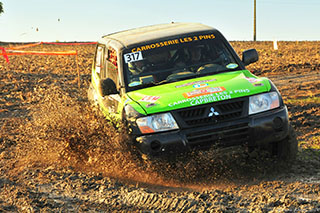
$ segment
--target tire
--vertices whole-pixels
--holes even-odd
[[[298,150],[298,142],[296,138],[296,134],[294,129],[290,124],[289,127],[289,133],[287,137],[283,140],[279,142],[276,143],[277,153],[276,153],[278,158],[283,161],[288,163],[294,160],[295,160]]]
[[[280,162],[286,163],[290,163],[290,162],[295,160],[298,150],[298,142],[296,138],[296,134],[294,129],[290,124],[289,127],[289,132],[287,137],[280,141],[274,142],[260,146],[257,150],[261,153],[266,153],[267,155],[268,156],[277,158]],[[251,150],[251,156],[255,156],[258,154],[254,154],[256,149],[252,149],[254,150]]]

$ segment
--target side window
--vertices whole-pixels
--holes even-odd
[[[118,69],[117,56],[117,52],[113,48],[109,47],[107,53],[106,61],[107,75],[106,77],[110,78],[117,84],[115,85],[119,85],[118,80]]]
[[[104,67],[103,66],[104,63],[103,62],[104,49],[103,46],[98,46],[96,52],[95,66],[95,70],[98,75],[100,76],[102,71],[103,71]]]

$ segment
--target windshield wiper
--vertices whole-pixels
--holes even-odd
[[[197,77],[198,75],[194,73],[193,75],[189,75],[181,76],[179,78],[179,76],[171,78],[168,79],[168,78],[158,83],[157,84],[157,85],[169,83],[175,82],[183,80],[191,79]]]
[[[230,70],[226,69],[224,70],[217,70],[208,72],[204,72],[202,73],[200,72],[196,75],[200,77],[211,75],[218,74],[231,71],[237,71],[235,70]]]

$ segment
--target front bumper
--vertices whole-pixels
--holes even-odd
[[[220,147],[229,147],[241,145],[251,147],[255,147],[284,139],[288,134],[289,124],[287,107],[283,107],[243,118],[226,122],[217,123],[199,127],[184,129],[161,133],[136,137],[136,144],[140,151],[143,153],[154,156],[164,154],[172,154],[182,152],[190,151],[194,149],[207,149],[213,146]]]

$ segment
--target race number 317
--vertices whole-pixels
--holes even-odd
[[[136,52],[124,54],[125,63],[135,62],[138,61],[143,60],[142,52],[140,51],[138,52]]]

